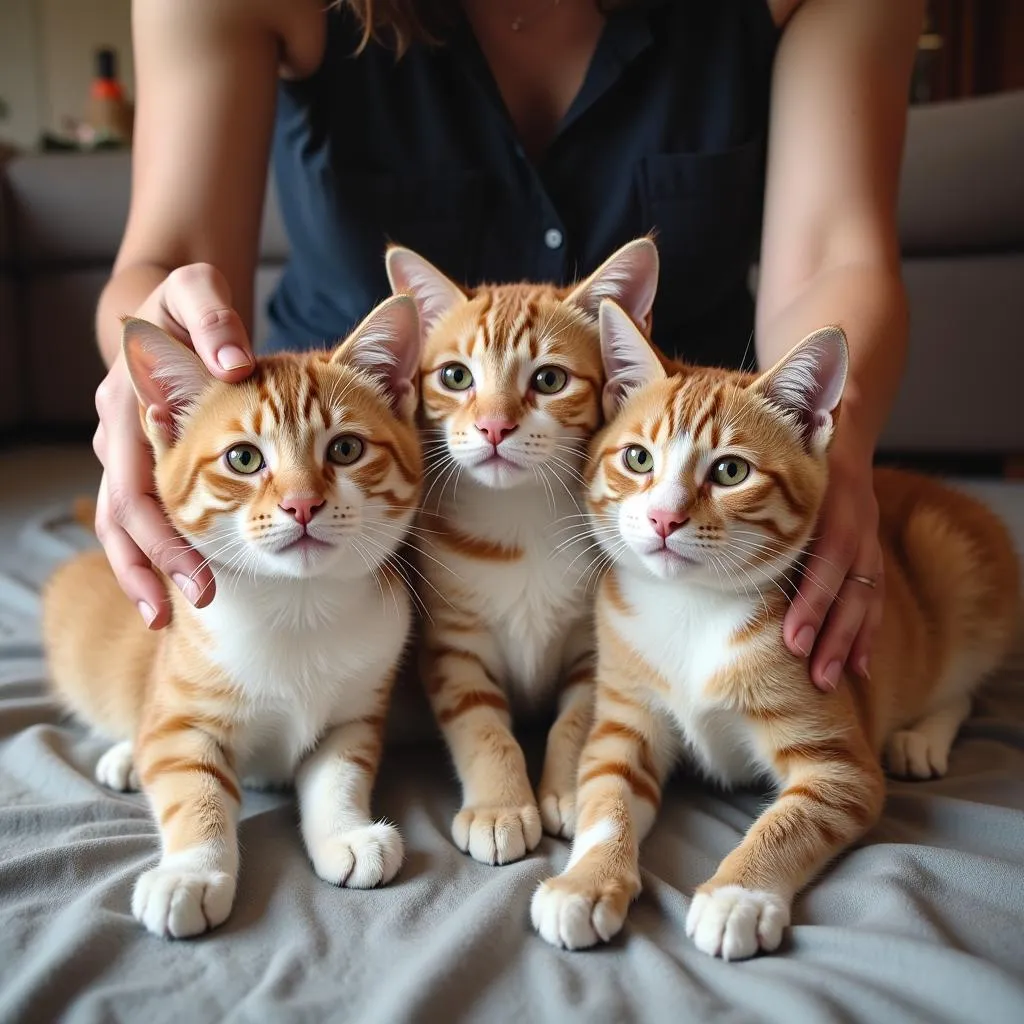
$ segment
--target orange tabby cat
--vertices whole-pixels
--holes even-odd
[[[876,637],[868,681],[849,680],[832,693],[819,693],[809,683],[807,662],[784,647],[780,626],[794,591],[790,572],[800,566],[826,487],[826,455],[848,368],[845,335],[835,326],[811,334],[774,367],[759,376],[683,367],[672,377],[623,313],[607,302],[600,311],[610,413],[619,412],[592,444],[586,497],[597,539],[616,559],[597,596],[598,676],[595,720],[580,761],[577,834],[565,872],[541,884],[532,901],[533,925],[552,944],[575,949],[608,940],[622,928],[629,903],[641,891],[637,847],[654,822],[665,776],[684,752],[701,772],[727,787],[766,778],[778,785],[777,797],[692,900],[686,930],[703,952],[733,960],[779,946],[794,896],[827,862],[865,833],[878,818],[884,801],[883,750],[892,773],[921,779],[946,772],[949,751],[977,683],[1003,658],[1017,625],[1018,565],[1011,539],[996,517],[975,501],[924,477],[881,469],[876,474],[886,586],[884,621]]]
[[[410,292],[418,301],[425,337],[422,365],[422,407],[430,465],[421,545],[425,611],[422,671],[429,697],[463,785],[463,806],[451,825],[455,845],[482,862],[503,864],[520,858],[539,843],[542,823],[551,834],[572,835],[577,756],[590,721],[593,676],[592,597],[584,583],[594,564],[584,541],[575,540],[583,514],[580,471],[586,443],[599,424],[602,375],[597,313],[601,298],[616,297],[639,323],[648,323],[657,283],[658,254],[651,240],[639,239],[622,248],[586,279],[571,289],[532,284],[493,285],[465,292],[414,252],[392,247],[386,258],[393,289]],[[559,711],[550,732],[539,788],[539,809],[511,723],[513,708],[538,710],[557,699]]]
[[[370,818],[370,798],[381,750],[385,711],[412,617],[407,593],[389,563],[415,513],[420,495],[421,457],[414,420],[420,331],[414,303],[406,297],[382,303],[335,351],[261,358],[249,380],[232,386],[215,380],[191,350],[143,320],[125,320],[123,350],[154,452],[156,489],[174,527],[215,567],[217,596],[205,609],[195,609],[172,585],[173,617],[167,629],[151,633],[120,589],[102,552],[85,552],[57,571],[44,596],[44,634],[54,687],[70,708],[115,741],[95,768],[98,780],[120,790],[142,787],[160,824],[161,862],[137,879],[132,912],[153,934],[192,936],[225,921],[234,900],[239,855],[236,827],[243,785],[296,784],[304,840],[317,875],[334,884],[363,888],[388,882],[401,866],[404,845],[396,828]]]

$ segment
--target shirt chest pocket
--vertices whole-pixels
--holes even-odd
[[[385,173],[347,173],[341,176],[344,216],[364,239],[371,259],[376,259],[382,268],[385,246],[392,243],[413,249],[456,281],[461,283],[470,276],[476,260],[484,198],[484,178],[479,172],[459,171],[432,175]]]
[[[763,202],[764,144],[760,138],[739,147],[719,152],[661,154],[644,158],[636,165],[637,184],[644,230],[654,232],[660,255],[660,285],[654,321],[680,325],[694,321],[711,311],[745,281],[751,262],[756,258]]]

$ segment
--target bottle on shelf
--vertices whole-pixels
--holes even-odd
[[[117,55],[113,49],[103,48],[96,52],[95,76],[90,87],[86,117],[86,121],[95,134],[95,138],[130,145],[133,125],[133,108],[126,98],[124,88],[117,75]]]

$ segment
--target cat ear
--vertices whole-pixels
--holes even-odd
[[[809,334],[785,356],[755,381],[753,388],[769,402],[794,417],[800,425],[809,448],[815,454],[823,453],[830,443],[834,425],[834,414],[841,400],[847,377],[849,361],[848,346],[844,331],[839,326],[831,325]]]
[[[657,248],[651,239],[644,237],[628,243],[611,256],[584,281],[574,288],[566,300],[584,310],[587,314],[596,319],[603,299],[611,299],[627,312],[634,322],[649,330],[651,312],[658,286],[659,260]]]
[[[417,379],[421,347],[421,333],[416,304],[408,295],[398,295],[386,300],[369,313],[348,338],[335,349],[331,356],[331,362],[361,368],[380,380],[392,407],[401,418],[411,421],[417,408]]]
[[[408,293],[415,299],[423,332],[426,336],[444,315],[457,305],[467,300],[464,291],[428,261],[413,251],[399,246],[389,246],[385,258],[387,274],[393,293]]]
[[[204,392],[215,380],[192,349],[150,322],[134,317],[123,317],[122,322],[122,350],[129,375],[144,412],[146,426],[152,440],[171,445],[180,435],[182,422],[193,409]]]
[[[630,392],[654,380],[666,378],[667,374],[655,351],[627,313],[613,301],[606,299],[600,303],[599,322],[602,358],[606,377],[602,398],[604,417],[609,420],[616,414]]]

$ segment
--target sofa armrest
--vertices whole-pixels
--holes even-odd
[[[1024,90],[912,107],[909,113],[899,201],[899,232],[903,254],[911,256],[1024,250]]]

